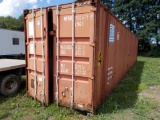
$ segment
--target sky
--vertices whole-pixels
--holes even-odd
[[[23,10],[26,9],[38,8],[43,7],[51,6],[56,5],[67,3],[74,2],[74,0],[0,0],[0,16],[11,16],[17,18],[21,15],[23,14]]]

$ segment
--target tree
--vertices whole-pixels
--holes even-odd
[[[112,12],[114,8],[114,4],[115,0],[101,0],[101,2],[107,6]]]
[[[158,10],[160,10],[160,1],[158,0],[143,0],[142,2],[143,6],[141,8],[141,13],[142,11],[141,18],[141,25],[138,30],[137,34],[138,34],[140,40],[144,39],[148,40],[147,39],[155,38],[157,40],[157,44],[158,46],[158,41],[159,41],[157,32],[160,27],[160,23],[158,19],[157,18]]]
[[[109,5],[105,4],[108,6],[112,6],[110,10],[113,11],[113,12],[130,30],[138,36],[139,40],[147,41],[148,42],[151,38],[155,38],[157,41],[157,45],[160,38],[160,35],[156,33],[159,29],[160,31],[160,18],[158,21],[157,16],[157,14],[160,14],[160,0],[113,0],[115,1],[110,0],[112,3],[107,1],[110,1],[108,0],[102,0],[103,3],[107,3],[106,2],[110,3]],[[144,42],[139,42],[142,43],[146,43]]]
[[[0,17],[0,28],[7,28],[6,22],[5,21],[5,17]]]
[[[21,16],[18,18],[17,19],[10,16],[6,16],[8,17],[0,17],[0,28],[11,29],[12,30],[16,30],[23,31],[24,29],[23,25],[24,26],[23,16]]]
[[[139,24],[137,21],[137,20],[140,15],[139,14],[141,13],[139,13],[141,6],[140,2],[136,0],[115,0],[114,6],[114,10],[113,11],[116,16],[129,28],[132,32],[136,34]]]
[[[21,31],[24,31],[24,16],[22,15],[17,19],[19,24],[19,28],[17,28]]]

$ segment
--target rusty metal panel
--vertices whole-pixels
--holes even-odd
[[[97,8],[96,17],[96,38],[96,52],[95,56],[98,56],[100,51],[102,58],[102,66],[97,65],[95,68],[95,82],[93,88],[94,92],[93,101],[93,110],[94,110],[101,104],[104,99],[116,86],[129,69],[133,66],[136,61],[137,55],[137,49],[138,43],[137,45],[138,39],[111,13],[109,12],[107,8],[105,9],[103,5],[100,4]],[[97,63],[98,61],[99,57],[95,58],[94,58]],[[105,15],[106,19],[103,19]],[[107,29],[104,28],[105,25]],[[104,31],[106,32],[104,34],[103,30]]]
[[[99,3],[95,6],[88,1],[86,2],[68,4],[50,7],[44,9],[43,22],[39,22],[43,24],[43,27],[47,32],[43,32],[44,36],[44,52],[45,69],[44,76],[44,84],[42,84],[37,80],[42,77],[43,72],[42,61],[42,48],[41,44],[42,38],[41,29],[36,25],[40,25],[38,21],[41,14],[39,9],[34,11],[35,15],[34,22],[35,20],[35,37],[29,35],[31,31],[29,31],[30,22],[34,21],[31,12],[25,15],[26,35],[26,42],[27,58],[26,56],[28,70],[27,68],[27,91],[30,96],[35,97],[35,92],[37,92],[36,98],[43,103],[48,104],[50,103],[49,99],[53,97],[53,101],[58,105],[60,105],[82,110],[93,112],[102,102],[105,98],[116,86],[129,69],[133,66],[136,61],[137,56],[137,52],[138,40],[116,17],[111,13],[110,13],[106,7]],[[47,41],[50,41],[48,36],[51,32],[53,36],[51,40],[53,43],[49,46]],[[45,101],[42,101],[42,94],[41,93],[43,86],[45,91]],[[34,39],[36,44],[35,55],[33,53],[34,43]],[[37,87],[35,91],[35,77],[36,79]],[[47,28],[47,26],[51,26],[53,25],[52,29]],[[48,17],[49,12],[51,12],[51,18]],[[53,81],[53,86],[49,88],[49,86]],[[34,66],[36,62],[36,73]],[[48,52],[51,50],[52,54]],[[48,68],[54,68],[52,70]]]
[[[133,55],[132,51],[137,51],[137,41],[138,43],[137,37],[135,40],[134,37],[135,37],[124,25],[123,26],[121,22],[110,13],[107,17],[109,18],[110,24],[112,24],[114,27],[114,40],[112,41],[111,42],[109,37],[109,44],[108,48],[107,48],[109,52],[108,57],[108,70],[109,72],[108,77],[109,83],[108,88],[109,86],[108,92],[112,92],[111,91],[118,83],[121,79],[126,73],[133,65],[136,61],[136,55]],[[110,32],[111,28],[109,31]]]
[[[47,10],[45,9],[38,9],[40,10],[24,11],[25,32],[26,52],[26,59],[27,67],[26,65],[27,71],[27,95],[30,96],[35,97],[33,98],[40,101],[44,104],[48,105],[49,103],[49,98],[48,83],[49,85],[48,76],[48,36],[46,32],[47,28]]]

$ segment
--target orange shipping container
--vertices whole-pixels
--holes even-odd
[[[116,86],[125,74],[136,62],[137,54],[138,41],[137,37],[124,26],[106,7],[101,4],[94,4],[89,1],[85,2],[67,4],[40,9],[32,10],[24,10],[25,22],[26,52],[27,70],[27,94],[47,105],[52,102],[56,102],[59,105],[65,106],[85,111],[94,112],[104,99]]]

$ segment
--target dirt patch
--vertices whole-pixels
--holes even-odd
[[[142,98],[147,98],[152,102],[156,103],[158,105],[156,109],[153,109],[150,113],[149,112],[147,116],[151,116],[149,117],[154,119],[152,120],[160,120],[160,86],[153,86],[155,87],[151,87],[148,89],[143,91],[139,94],[141,97]]]
[[[155,109],[148,114],[148,117],[149,115],[151,119],[152,118],[154,120],[160,120],[160,107],[156,108],[158,109]]]
[[[54,116],[50,116],[47,120],[54,120],[53,117]]]
[[[135,116],[133,112],[129,110],[130,111],[127,111],[123,113],[116,113],[113,115],[113,119],[116,120],[134,120],[134,116]]]
[[[7,117],[1,120],[11,120],[13,119],[9,116],[10,117]]]
[[[23,117],[23,120],[31,120],[32,119],[31,116],[27,116]]]
[[[160,86],[155,86],[153,87],[148,88],[150,89],[145,90],[139,94],[141,95],[140,96],[143,98],[148,98],[156,102],[156,104],[157,102],[160,108]]]

